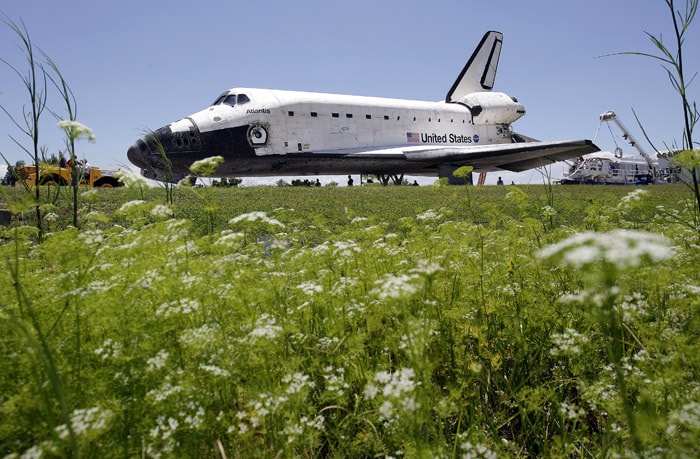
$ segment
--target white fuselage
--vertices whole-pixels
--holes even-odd
[[[523,114],[522,106],[501,93],[483,93],[491,100],[501,100],[512,109],[477,124],[466,106],[454,103],[418,101],[371,97],[247,88],[233,88],[227,94],[245,95],[250,101],[232,106],[225,103],[216,104],[188,117],[194,121],[203,135],[207,132],[233,128],[237,126],[260,124],[266,128],[267,138],[263,145],[254,146],[256,156],[312,152],[341,153],[369,148],[388,148],[412,145],[455,145],[462,146],[511,142],[510,123]],[[173,132],[189,129],[190,123],[180,121],[170,125]],[[483,113],[477,118],[485,118]]]

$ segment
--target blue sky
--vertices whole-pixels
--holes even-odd
[[[57,63],[78,99],[78,119],[96,132],[96,143],[79,142],[77,152],[101,168],[127,167],[126,150],[147,129],[155,129],[208,106],[223,89],[243,86],[427,100],[442,100],[485,30],[501,30],[505,38],[494,89],[516,97],[526,106],[527,115],[512,125],[516,131],[542,140],[594,138],[600,113],[611,108],[641,141],[642,137],[631,110],[638,114],[652,140],[660,146],[682,139],[682,115],[680,101],[659,61],[628,55],[596,58],[605,54],[628,51],[657,53],[645,31],[673,42],[671,17],[664,0],[504,1],[479,2],[463,0],[331,2],[327,0],[291,1],[141,1],[31,0],[27,2],[2,2],[0,11],[18,24],[23,21],[35,46],[41,48]],[[20,119],[29,99],[18,75],[0,64],[0,104]],[[10,134],[28,146],[31,142],[0,112],[0,151],[11,161],[28,158],[9,138]],[[25,75],[26,67],[16,34],[0,23],[0,55]],[[689,31],[685,51],[687,76],[699,71],[700,17]],[[63,146],[61,134],[49,112],[45,112],[40,143],[55,153]],[[608,129],[601,129],[596,143],[605,151],[616,148]],[[541,183],[540,174],[526,173],[515,176],[503,174],[506,180]],[[63,114],[62,101],[52,92],[48,106]],[[698,100],[698,80],[690,88],[691,100]],[[553,166],[554,175],[561,174],[562,166]],[[497,174],[490,174],[487,183],[495,182]]]

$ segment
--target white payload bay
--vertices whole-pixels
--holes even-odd
[[[257,176],[347,174],[404,174],[451,176],[453,169],[470,164],[477,171],[502,170],[521,171],[597,151],[597,147],[589,140],[539,142],[512,132],[511,124],[525,114],[524,106],[508,94],[492,92],[502,41],[502,33],[487,31],[444,100],[436,102],[250,88],[233,88],[223,93],[207,108],[144,136],[128,149],[128,158],[149,178],[176,181],[187,175],[192,162],[218,154],[225,159],[215,176]]]

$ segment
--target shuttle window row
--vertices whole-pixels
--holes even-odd
[[[318,117],[318,112],[313,111],[310,112],[310,116],[315,118]],[[334,112],[330,115],[334,118],[340,118],[340,113]],[[353,114],[349,113],[345,113],[345,117],[349,119],[353,118]],[[288,116],[292,117],[296,115],[294,111],[288,111]],[[366,114],[364,119],[372,119],[372,114]],[[384,115],[383,118],[385,121],[390,119],[389,115]],[[428,123],[433,121],[432,117],[428,117]],[[437,123],[442,122],[441,118],[437,118]],[[465,124],[466,120],[462,118],[462,123]],[[401,117],[397,115],[397,121],[401,119]],[[450,123],[454,123],[454,119],[450,119]],[[413,117],[413,121],[416,121],[418,119],[415,117]]]
[[[232,106],[244,104],[250,102],[249,97],[245,94],[228,94],[224,93],[211,105],[218,105],[223,103],[224,104]]]

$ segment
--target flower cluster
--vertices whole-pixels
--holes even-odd
[[[146,372],[151,372],[163,368],[166,364],[169,356],[169,352],[163,349],[161,349],[156,356],[152,357],[147,360],[147,367]]]
[[[307,428],[310,428],[315,430],[322,431],[325,423],[325,419],[323,415],[318,415],[311,418],[307,416],[301,416],[297,423],[289,419],[286,420],[283,430],[279,431],[278,434],[286,436],[286,442],[289,444],[293,443],[296,439],[302,436]]]
[[[75,435],[82,436],[94,434],[103,431],[107,428],[112,417],[112,413],[110,410],[102,409],[99,406],[86,409],[75,409],[70,416],[71,429]],[[67,424],[63,424],[56,427],[55,430],[60,439],[66,439],[70,433]]]
[[[251,212],[240,215],[229,220],[229,225],[234,225],[240,222],[254,222],[259,221],[266,224],[274,226],[279,226],[283,228],[286,226],[279,221],[275,219],[268,217],[266,212],[254,211],[256,212]]]
[[[95,142],[96,137],[93,131],[88,127],[82,123],[72,120],[63,120],[58,122],[58,127],[64,130],[68,138],[76,140],[83,138],[91,142]]]
[[[300,392],[304,387],[315,388],[315,383],[310,376],[305,374],[301,372],[295,372],[295,373],[286,375],[282,380],[283,383],[287,384],[287,388],[284,390],[288,394],[295,394]]]
[[[253,340],[260,338],[273,339],[280,335],[283,329],[280,326],[276,325],[276,318],[266,313],[260,316],[260,317],[256,322],[256,327],[247,335]]]
[[[223,156],[213,156],[200,160],[196,161],[189,167],[190,171],[194,174],[201,177],[207,177],[212,175],[224,160]]]
[[[376,373],[372,381],[365,386],[364,393],[365,400],[373,400],[381,395],[383,401],[379,408],[379,414],[381,419],[388,422],[392,420],[398,411],[411,413],[416,411],[421,405],[416,401],[415,392],[416,388],[420,385],[420,382],[415,380],[415,371],[411,368],[401,368],[395,372],[380,371]]]
[[[622,269],[638,266],[642,261],[647,260],[654,262],[662,261],[672,257],[674,252],[669,241],[662,235],[629,230],[617,230],[607,233],[584,232],[574,235],[558,243],[546,247],[538,252],[538,257],[545,259],[558,259],[564,264],[580,267],[593,264],[604,260]]]
[[[326,391],[333,393],[339,397],[344,395],[346,390],[350,388],[350,385],[345,380],[345,369],[341,367],[335,368],[332,366],[326,366],[323,375],[324,378]]]
[[[103,343],[101,347],[95,349],[94,353],[103,360],[114,359],[119,357],[121,353],[122,347],[121,343],[113,341],[112,339],[108,338]]]
[[[621,303],[615,309],[620,312],[622,321],[629,324],[636,318],[647,316],[648,303],[640,293],[636,292],[631,295],[626,295]]]
[[[176,315],[181,314],[186,315],[199,309],[200,305],[198,301],[192,299],[182,298],[174,301],[161,304],[156,311],[156,315],[162,316],[166,318],[170,317],[172,315]]]
[[[621,199],[617,207],[623,210],[629,210],[636,203],[640,202],[644,196],[648,195],[649,191],[640,188],[632,191],[622,198]]]
[[[151,186],[147,179],[140,174],[129,170],[120,170],[115,173],[115,177],[128,188],[150,188]]]
[[[192,348],[196,350],[201,350],[216,342],[219,330],[218,326],[205,324],[200,327],[192,329],[186,329],[180,334],[179,341],[184,345]]]
[[[165,219],[169,218],[173,216],[173,210],[169,207],[165,205],[161,204],[156,204],[150,212],[153,217],[160,219]]]
[[[497,459],[498,454],[486,446],[482,444],[477,444],[475,445],[468,441],[463,441],[460,445],[461,454],[460,459]]]
[[[385,274],[382,279],[378,279],[373,283],[377,286],[370,292],[382,299],[387,299],[391,298],[396,299],[410,296],[417,292],[418,288],[413,282],[416,278],[415,275],[411,275],[405,274],[401,275]]]
[[[554,333],[550,336],[554,346],[550,349],[550,355],[573,355],[580,354],[581,350],[581,345],[588,342],[588,337],[579,333],[575,330],[571,328],[567,328],[563,333]]]

